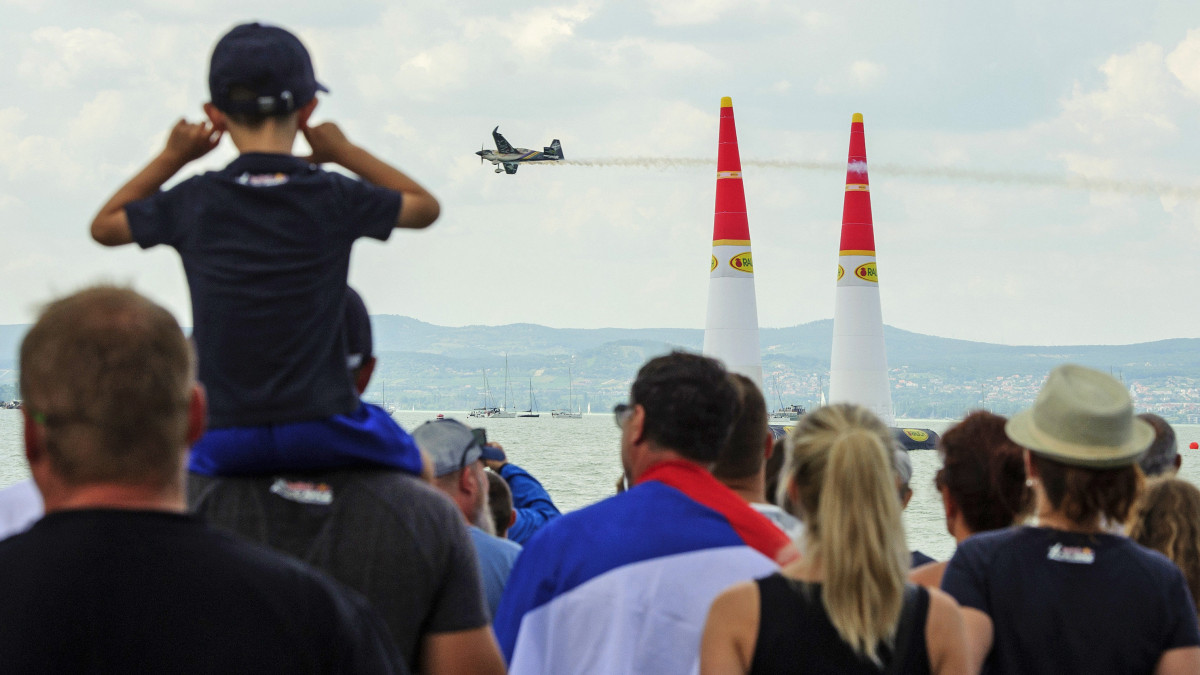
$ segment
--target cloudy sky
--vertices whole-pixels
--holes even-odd
[[[529,322],[559,327],[704,327],[720,97],[733,97],[752,233],[760,326],[777,328],[832,317],[848,129],[852,112],[864,113],[885,323],[919,333],[1011,344],[1116,344],[1200,335],[1200,4],[1061,2],[792,3],[749,0],[312,2],[150,1],[0,0],[0,260],[0,324],[27,323],[44,300],[98,280],[131,283],[191,322],[186,283],[172,250],[105,249],[89,240],[86,226],[107,196],[157,150],[177,117],[198,118],[206,98],[207,59],[215,39],[234,24],[255,19],[287,26],[305,40],[328,87],[314,119],[338,121],[350,138],[407,171],[440,197],[443,216],[429,231],[396,233],[388,243],[363,242],[355,250],[350,277],[374,313],[401,314],[444,325]],[[513,145],[537,149],[558,137],[571,164],[496,175],[473,155],[497,124]],[[220,167],[235,153],[227,142],[185,172]]]

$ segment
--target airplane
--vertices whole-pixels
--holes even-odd
[[[524,148],[513,148],[498,131],[498,125],[492,133],[496,145],[497,151],[482,149],[476,153],[481,159],[481,165],[485,159],[495,165],[495,173],[502,173],[515,174],[521,162],[556,161],[564,159],[560,142],[557,138],[541,152],[532,151]]]

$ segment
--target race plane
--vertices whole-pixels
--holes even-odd
[[[498,131],[498,125],[492,132],[497,151],[482,149],[476,153],[481,159],[481,165],[484,160],[492,162],[496,173],[506,172],[510,174],[515,174],[520,163],[546,161],[556,161],[564,159],[559,139],[554,139],[551,144],[541,152],[532,151],[524,148],[513,148]]]

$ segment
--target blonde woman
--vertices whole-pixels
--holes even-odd
[[[1200,489],[1190,483],[1174,477],[1165,477],[1150,481],[1141,499],[1130,527],[1129,536],[1139,544],[1164,554],[1183,572],[1195,605],[1200,597]]]
[[[702,640],[701,672],[707,675],[731,673],[833,672],[844,673],[960,673],[966,670],[966,647],[963,623],[953,599],[938,590],[905,585],[909,557],[902,528],[891,463],[892,443],[889,431],[878,418],[860,406],[841,404],[821,408],[803,417],[786,443],[787,455],[781,481],[786,494],[806,528],[807,550],[803,558],[769,577],[729,588],[712,603]]]

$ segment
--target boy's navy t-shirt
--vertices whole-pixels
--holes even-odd
[[[1168,558],[1119,535],[1071,533],[1047,528],[1018,527],[974,535],[959,545],[945,572],[941,587],[965,607],[984,611],[993,622],[993,647],[983,671],[992,674],[1083,673],[1152,673],[1163,651],[1200,645],[1195,608],[1183,575]]]
[[[288,154],[245,153],[223,169],[198,175],[125,208],[133,238],[143,248],[167,243],[179,252],[189,285],[193,312],[193,336],[198,354],[198,377],[208,391],[210,427],[253,426],[321,419],[353,411],[359,403],[346,367],[342,316],[352,242],[363,236],[386,240],[396,225],[402,194],[319,168]]]

